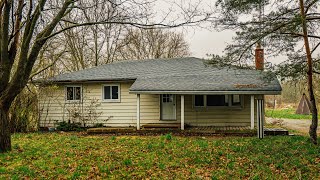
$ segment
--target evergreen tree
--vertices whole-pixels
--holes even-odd
[[[273,70],[283,79],[289,78],[296,79],[307,78],[309,95],[312,106],[312,121],[309,132],[312,142],[317,145],[317,136],[316,131],[318,124],[318,119],[316,103],[313,90],[313,73],[319,73],[319,62],[317,50],[320,45],[320,34],[319,30],[320,22],[320,13],[318,7],[320,4],[317,0],[296,1],[286,0],[240,0],[236,1],[232,0],[220,0],[215,4],[219,12],[219,16],[215,23],[217,29],[232,29],[236,31],[236,35],[233,43],[227,46],[225,50],[225,56],[221,57],[213,54],[211,63],[222,65],[236,65],[249,68],[252,63],[255,45],[261,43],[265,50],[267,59],[273,56],[283,55],[287,56],[287,60],[275,66],[268,67]]]

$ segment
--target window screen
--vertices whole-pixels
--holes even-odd
[[[72,87],[70,86],[66,88],[66,99],[69,100],[81,100],[81,87]]]
[[[67,87],[67,100],[73,100],[73,87]]]
[[[194,104],[195,102],[194,106],[199,107],[204,106],[204,95],[195,95],[194,98]]]
[[[207,106],[228,106],[228,100],[226,96],[227,95],[207,95]]]
[[[119,100],[119,86],[117,85],[111,85],[109,86],[104,86],[104,97],[103,95],[104,99],[105,100]]]
[[[104,86],[104,99],[111,99],[111,93],[110,86]]]
[[[112,99],[118,99],[118,86],[112,86]]]
[[[75,93],[74,92],[75,97],[74,95],[74,100],[80,100],[81,98],[81,88],[79,87],[74,87]]]

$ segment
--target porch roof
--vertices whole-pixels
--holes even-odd
[[[160,94],[164,93],[177,94],[281,94],[281,87],[278,81],[275,77],[271,78],[264,77],[263,75],[251,74],[236,74],[233,72],[228,73],[212,75],[206,75],[200,74],[196,75],[174,76],[165,76],[146,78],[138,78],[129,89],[131,93],[139,93]]]

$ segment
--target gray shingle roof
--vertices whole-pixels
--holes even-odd
[[[121,61],[75,72],[72,73],[59,75],[48,80],[50,82],[73,82],[96,81],[136,80],[129,90],[133,92],[136,91],[277,91],[278,93],[281,91],[281,87],[278,81],[274,75],[266,78],[266,76],[270,76],[270,74],[255,70],[228,68],[218,68],[206,65],[202,59],[191,57],[186,58],[160,59],[125,61]]]

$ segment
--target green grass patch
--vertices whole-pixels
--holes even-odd
[[[296,110],[291,108],[289,109],[266,109],[265,115],[268,117],[277,118],[294,119],[311,119],[311,115],[294,114]]]
[[[0,179],[108,179],[144,179],[152,177],[152,179],[320,179],[320,147],[310,143],[307,136],[287,136],[267,137],[261,140],[254,137],[230,137],[220,138],[178,137],[173,135],[153,136],[83,136],[75,134],[39,133],[31,134],[14,134],[12,140],[17,146],[10,153],[0,154]]]

